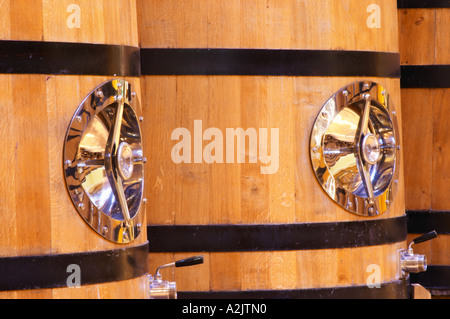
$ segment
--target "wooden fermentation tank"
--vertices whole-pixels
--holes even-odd
[[[65,186],[63,174],[63,150],[66,131],[77,107],[91,91],[105,81],[121,78],[131,83],[140,99],[139,59],[136,68],[127,52],[139,53],[135,0],[69,1],[14,0],[0,2],[0,85],[2,89],[0,96],[0,142],[1,146],[0,165],[3,172],[0,182],[0,219],[2,224],[0,250],[0,266],[2,273],[0,298],[148,298],[147,263],[138,256],[148,252],[145,230],[133,243],[121,245],[109,241],[96,234],[80,217],[72,203]],[[81,286],[72,290],[67,285],[78,282],[72,278],[77,266],[81,274]],[[138,263],[130,266],[130,261]]]
[[[410,238],[435,229],[439,235],[437,239],[417,247],[417,251],[427,255],[429,266],[426,273],[416,275],[411,279],[432,290],[433,295],[448,295],[450,288],[450,264],[449,211],[450,203],[448,195],[449,187],[449,173],[450,162],[447,155],[450,145],[448,139],[448,129],[450,89],[449,69],[450,59],[450,36],[449,32],[450,10],[448,3],[443,1],[432,4],[410,4],[406,1],[400,5],[398,10],[400,49],[402,71],[401,94],[404,113],[403,119],[405,160],[405,204],[409,219],[408,231]]]
[[[138,13],[142,67],[142,98],[144,118],[144,138],[148,160],[146,175],[147,218],[150,247],[150,270],[168,262],[202,252],[205,258],[204,265],[162,274],[177,281],[180,297],[338,297],[405,297],[404,283],[400,278],[397,250],[405,247],[406,233],[401,156],[398,165],[400,177],[395,186],[397,194],[388,210],[379,216],[367,217],[351,214],[330,199],[317,182],[310,161],[310,138],[314,122],[325,102],[338,90],[358,81],[373,81],[385,87],[397,112],[397,119],[401,124],[397,15],[396,1],[380,0],[369,2],[347,1],[249,1],[139,0]],[[231,129],[253,130],[265,144],[251,150],[248,143],[242,154],[237,146],[227,149],[226,131]],[[261,173],[269,162],[258,153],[264,145],[272,152],[272,165],[278,150],[279,165],[270,172]],[[214,152],[207,148],[214,138],[207,132],[222,132],[222,150],[217,144]],[[364,240],[344,244],[343,236],[351,234]],[[175,147],[189,132],[191,136],[182,151]],[[383,289],[369,289],[367,283],[373,283],[374,275]],[[304,238],[306,228],[319,230]],[[394,56],[393,66],[389,67],[387,56]],[[278,128],[279,150],[275,148],[277,132]],[[305,244],[306,239],[323,245]],[[288,241],[279,245],[280,235]],[[266,128],[268,136],[260,137]],[[388,230],[388,224],[399,226]],[[372,228],[375,222],[380,228]]]

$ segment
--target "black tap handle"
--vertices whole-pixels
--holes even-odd
[[[199,264],[202,264],[204,260],[203,261],[203,256],[199,255],[201,256],[196,256],[181,260],[175,262],[175,267],[182,267],[191,266]]]
[[[437,237],[437,232],[434,230],[421,236],[413,240],[413,243],[416,244],[420,243],[433,239]]]

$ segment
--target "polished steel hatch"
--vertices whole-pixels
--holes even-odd
[[[99,234],[109,240],[119,243],[127,243],[133,241],[140,233],[144,214],[141,210],[144,183],[143,178],[143,168],[144,162],[141,131],[139,124],[139,119],[135,112],[138,107],[138,103],[136,95],[132,90],[131,84],[123,80],[113,80],[105,83],[93,90],[77,109],[70,123],[65,140],[63,157],[64,175],[68,192],[77,211],[90,226]]]
[[[398,181],[399,146],[398,141],[399,137],[396,112],[385,89],[381,86],[372,82],[356,82],[340,90],[327,101],[320,111],[313,126],[310,143],[310,154],[312,166],[318,181],[327,194],[338,204],[350,212],[364,216],[373,216],[381,214],[388,209],[394,198],[395,185]]]

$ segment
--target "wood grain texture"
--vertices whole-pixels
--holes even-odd
[[[441,9],[436,11],[436,64],[450,64],[450,33],[449,29],[450,13],[450,9]]]
[[[147,286],[148,284],[148,280],[147,275],[136,278],[112,283],[108,283],[84,286],[79,288],[63,288],[49,289],[29,290],[6,292],[0,292],[0,299],[147,299],[149,298]]]
[[[449,33],[450,9],[402,9],[398,10],[399,30],[399,37],[401,61],[401,65],[421,65],[450,64]]]
[[[253,224],[268,223],[317,222],[351,220],[360,220],[361,218],[348,213],[330,201],[325,193],[317,188],[318,184],[310,167],[309,150],[310,131],[316,116],[324,102],[336,91],[349,83],[366,79],[380,82],[380,79],[354,78],[332,78],[328,79],[299,77],[271,77],[185,76],[179,77],[163,76],[147,77],[143,80],[145,93],[144,110],[145,117],[144,132],[146,143],[154,146],[146,149],[147,157],[153,159],[146,173],[146,179],[149,186],[146,193],[149,200],[148,224],[195,224],[248,223]],[[177,141],[171,141],[170,135],[176,128],[187,128],[194,139],[194,120],[202,120],[203,131],[211,127],[219,128],[225,134],[227,128],[280,128],[280,168],[276,174],[260,175],[261,162],[249,163],[248,155],[245,163],[208,163],[174,164],[170,153]],[[386,87],[399,114],[401,110],[398,79],[384,79],[382,84]],[[402,194],[403,183],[399,182],[397,205],[378,218],[396,217],[403,214]],[[168,96],[168,104],[163,104],[162,96]],[[214,99],[198,95],[210,95]],[[203,148],[209,143],[204,140]]]
[[[116,44],[137,46],[138,41],[136,3],[134,0],[79,0],[75,1],[69,0],[38,0],[20,1],[4,0],[0,2],[1,22],[4,27],[0,32],[0,39],[17,40],[42,41]],[[68,28],[67,21],[74,12],[69,8],[73,4],[78,5],[80,9],[80,28]]]
[[[273,290],[318,288],[382,283],[397,280],[400,276],[397,263],[391,261],[397,260],[397,250],[404,248],[403,242],[398,244],[355,248],[294,251],[252,252],[202,253],[205,260],[204,264],[189,268],[165,269],[162,273],[164,280],[176,280],[178,291],[239,291],[263,289]],[[200,253],[153,253],[149,255],[150,268],[153,273],[158,266],[176,260],[199,254]],[[376,266],[379,266],[379,277],[373,277]]]
[[[145,116],[144,135],[149,166],[146,172],[146,195],[149,200],[147,219],[149,225],[261,224],[330,222],[364,220],[365,218],[348,213],[328,198],[318,183],[311,168],[309,152],[310,133],[316,117],[323,104],[338,90],[355,81],[371,80],[385,87],[397,109],[398,123],[402,122],[399,79],[350,77],[196,76],[142,76],[143,110]],[[372,1],[380,6],[381,29],[367,28],[368,3],[357,1],[286,1],[254,0],[207,1],[137,0],[140,41],[141,48],[228,48],[349,50],[398,52],[398,26],[396,1]],[[169,280],[175,278],[180,291],[205,291],[303,288],[345,286],[365,284],[369,275],[366,268],[373,263],[381,268],[381,280],[385,282],[399,279],[396,251],[406,245],[402,242],[397,244],[347,249],[329,249],[309,251],[295,251],[204,253],[205,264],[186,269],[167,269],[163,275]],[[223,146],[225,159],[225,133],[227,128],[259,129],[268,127],[269,133],[267,144],[270,151],[270,128],[279,128],[279,167],[275,174],[262,175],[259,154],[247,145],[245,151],[245,163],[237,163],[235,147],[234,163],[207,163],[201,159],[199,163],[194,163],[194,124],[197,119],[202,121],[202,133],[209,128],[216,128],[223,132]],[[171,157],[172,149],[178,141],[171,139],[171,135],[177,128],[186,128],[192,134],[191,148],[192,163],[175,164]],[[403,175],[402,171],[395,201],[389,210],[377,218],[392,218],[404,215]],[[150,270],[171,261],[198,253],[150,253],[149,258]],[[201,143],[202,150],[212,141],[206,140]],[[398,166],[403,169],[401,152]]]
[[[372,50],[390,52],[398,52],[398,39],[396,2],[391,0],[379,0],[369,3],[349,0],[339,1],[334,0],[312,1],[229,0],[225,2],[218,0],[195,1],[159,0],[140,0],[138,4],[138,18],[141,48],[246,48],[321,49]],[[376,4],[380,6],[381,29],[368,29],[366,22],[370,14],[366,11],[369,4]]]
[[[424,210],[431,209],[431,205],[433,193],[433,154],[435,153],[433,145],[433,132],[434,126],[433,114],[434,102],[439,104],[440,100],[429,103],[435,90],[431,89],[401,89],[402,105],[406,110],[403,114],[404,146],[405,180],[405,201],[406,209],[419,210]],[[432,108],[424,112],[424,105],[428,105]]]
[[[77,107],[94,88],[112,78],[100,76],[11,75],[0,74],[0,84],[3,88],[0,97],[0,109],[2,113],[0,120],[0,141],[2,148],[0,156],[0,167],[4,174],[0,182],[0,219],[5,226],[0,233],[4,239],[0,244],[0,257],[58,254],[107,250],[143,245],[147,240],[145,226],[136,241],[126,245],[114,244],[97,235],[77,213],[66,191],[62,164],[64,141],[68,126]],[[135,46],[138,42],[136,4],[133,0],[62,1],[58,0],[28,1],[0,1],[0,40],[77,42],[82,43],[117,44]],[[144,283],[146,278],[138,278],[129,281],[74,289],[51,289],[0,293],[1,298],[147,298],[148,288]],[[73,3],[79,5],[81,10],[81,29],[71,29],[67,27],[66,21],[70,14],[66,8]],[[140,78],[124,78],[131,83],[140,101]],[[143,110],[139,107],[136,111],[140,116]]]

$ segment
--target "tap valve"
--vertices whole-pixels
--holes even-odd
[[[154,276],[150,275],[149,274],[150,295],[150,299],[177,299],[177,293],[176,282],[164,281],[160,272],[161,269],[175,267],[175,268],[191,266],[204,263],[203,256],[195,256],[185,259],[181,260],[167,264],[158,267]]]
[[[437,237],[437,234],[435,230],[425,234],[413,240],[409,245],[407,250],[403,250],[400,252],[401,270],[403,279],[407,277],[409,273],[417,273],[426,271],[427,267],[427,261],[425,255],[416,254],[413,252],[412,245],[428,241]]]

